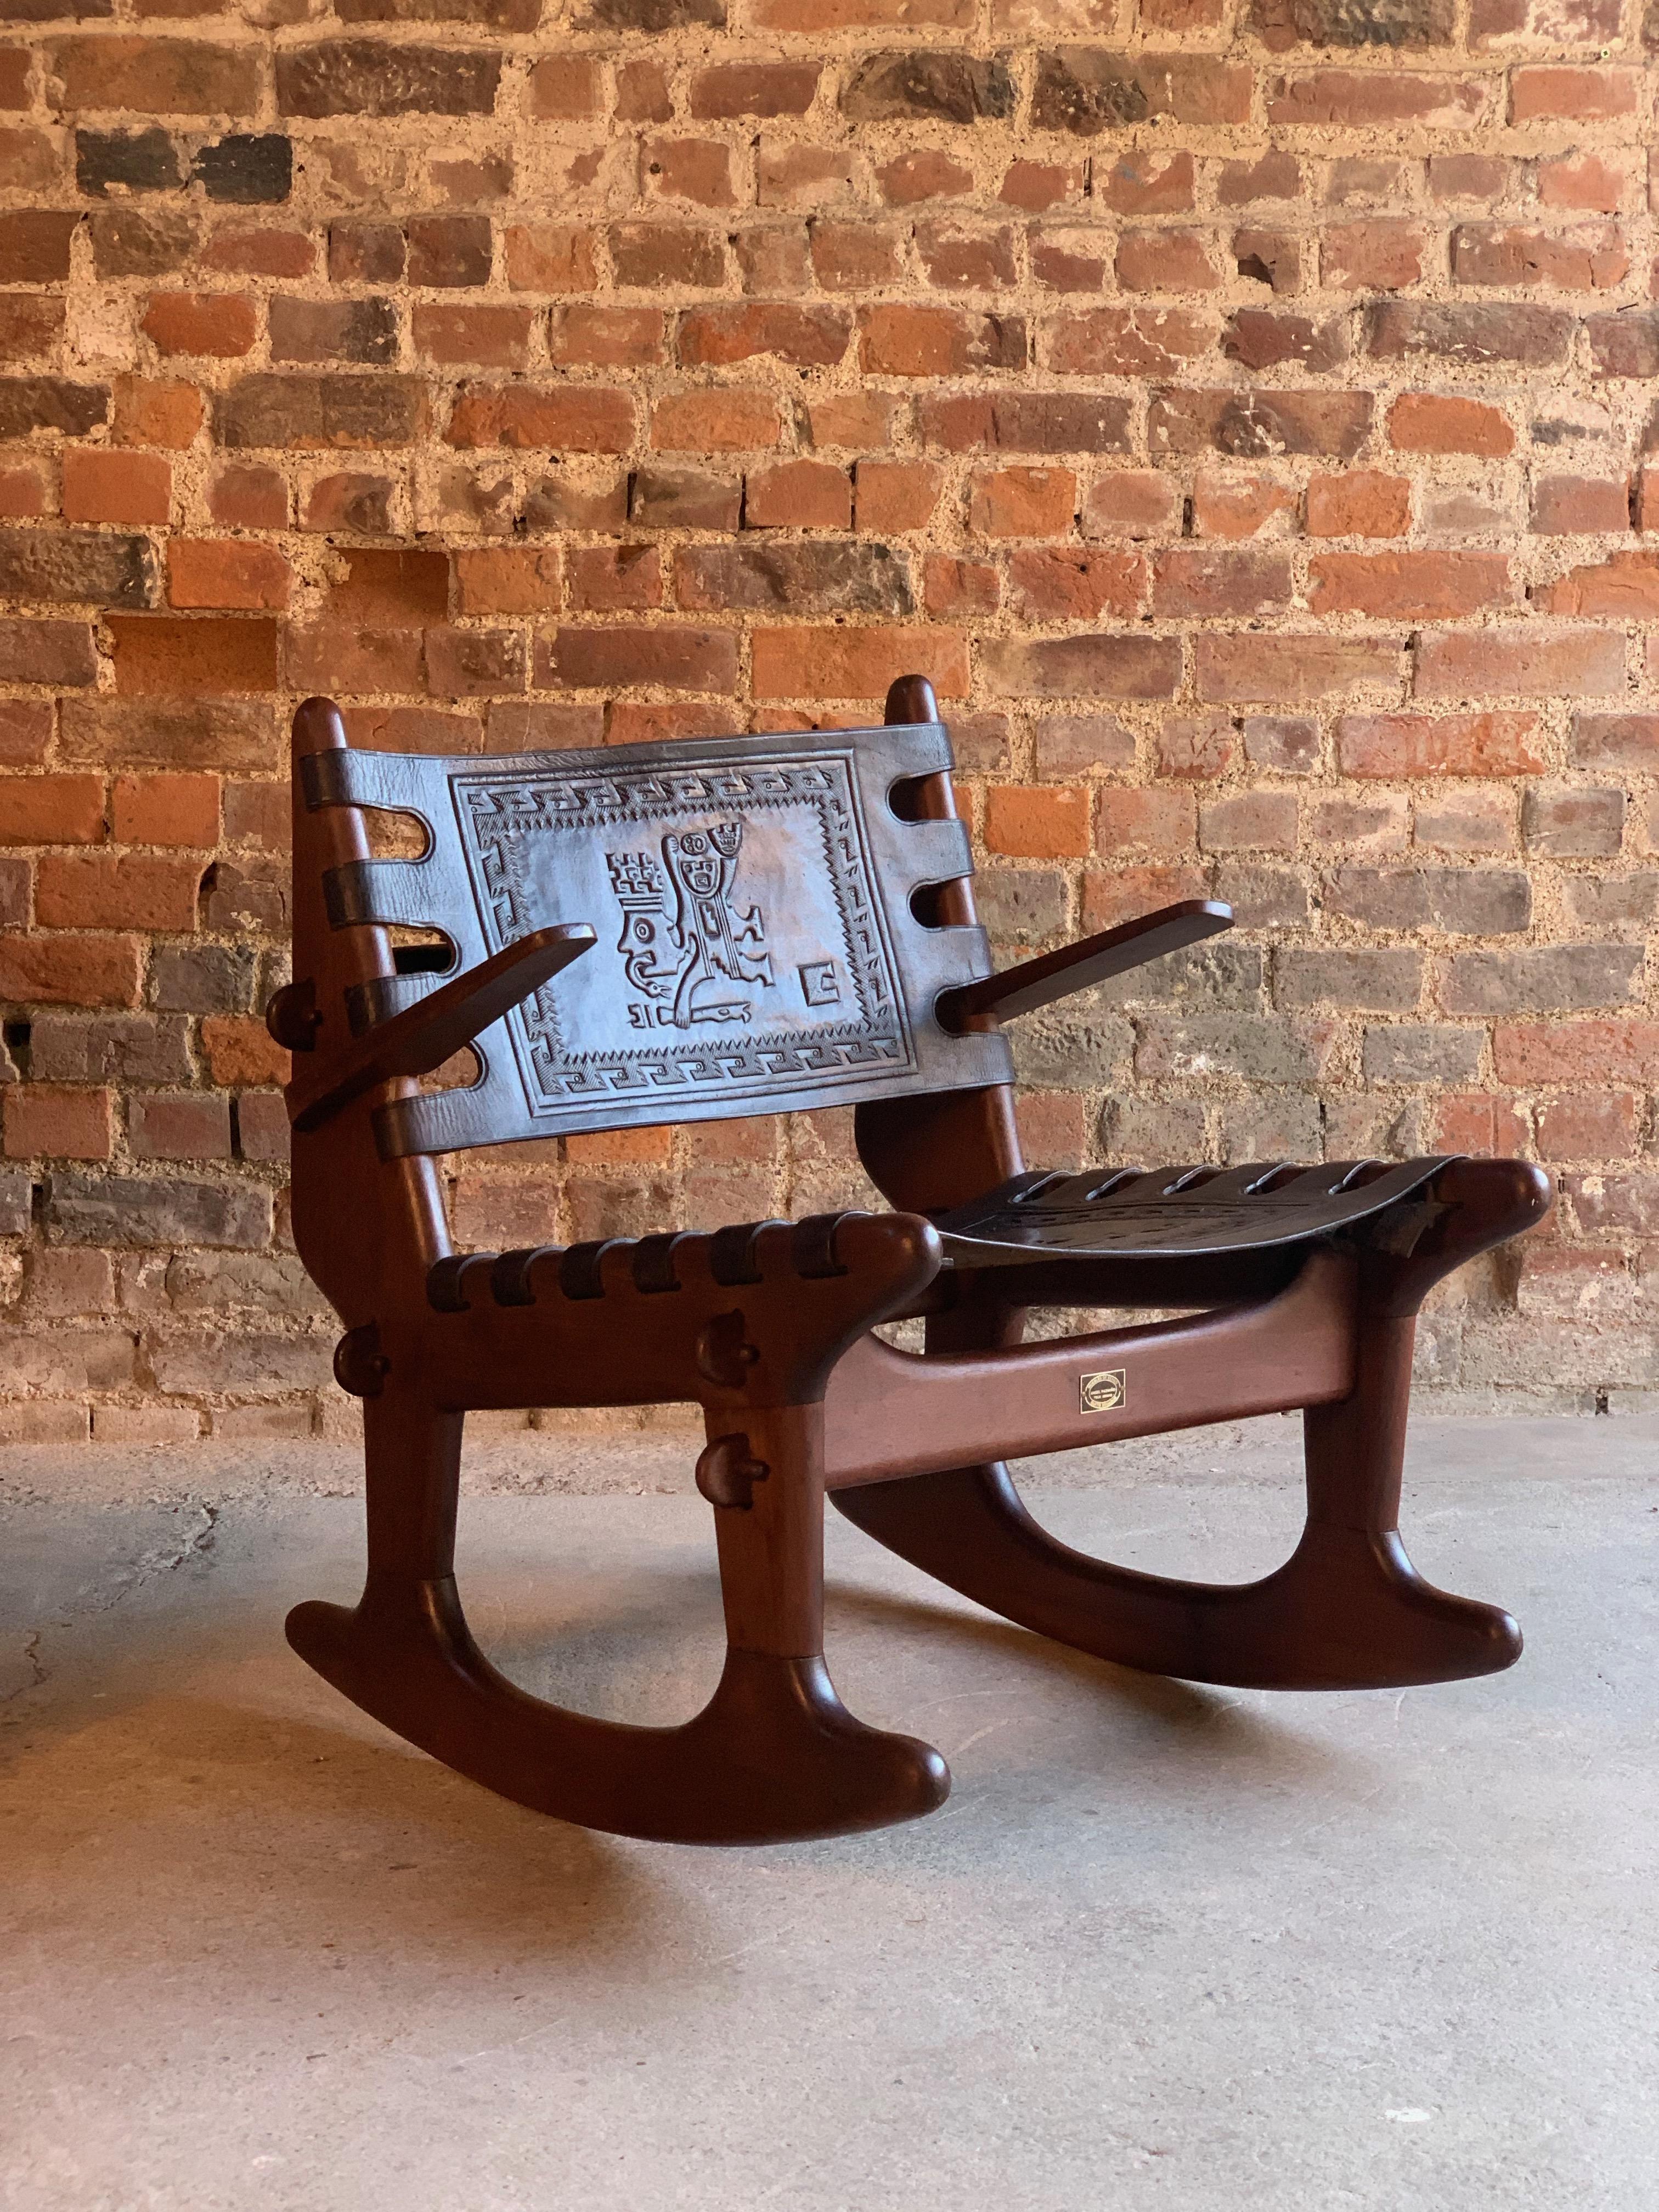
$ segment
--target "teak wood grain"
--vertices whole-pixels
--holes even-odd
[[[294,1232],[305,1263],[343,1320],[336,1375],[363,1403],[368,1574],[356,1605],[301,1604],[288,1623],[295,1650],[362,1707],[461,1772],[533,1809],[638,1837],[724,1844],[838,1833],[915,1817],[942,1802],[950,1777],[931,1746],[859,1723],[839,1702],[823,1657],[824,1498],[883,1543],[1017,1623],[1118,1662],[1214,1681],[1302,1688],[1403,1685],[1493,1671],[1519,1652],[1507,1613],[1432,1589],[1411,1569],[1395,1528],[1415,1313],[1434,1280],[1542,1217],[1549,1184],[1523,1163],[1442,1159],[1047,1177],[1024,1170],[1000,1022],[1227,926],[1226,909],[1194,901],[993,975],[932,688],[915,677],[895,685],[883,727],[454,762],[351,750],[331,702],[307,701],[295,726],[295,981],[271,1004],[271,1029],[293,1050]],[[533,1699],[483,1659],[468,1630],[453,1571],[463,1423],[475,1408],[680,1402],[701,1407],[707,1440],[696,1479],[712,1510],[728,1650],[713,1699],[681,1728],[626,1728]],[[431,1153],[552,1133],[850,1103],[861,1158],[893,1209],[498,1254],[453,1251]],[[1308,1521],[1292,1558],[1257,1583],[1212,1586],[1145,1575],[1069,1551],[1025,1512],[1002,1460],[1293,1408],[1304,1411]],[[1179,1310],[1174,1318],[1026,1345],[1023,1316],[1031,1306]],[[428,833],[416,860],[374,860],[365,812],[414,813]],[[464,1045],[477,1055],[477,1079],[457,1091],[418,1083]],[[924,1349],[898,1351],[872,1331],[920,1317]]]

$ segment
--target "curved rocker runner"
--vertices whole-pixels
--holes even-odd
[[[924,678],[894,685],[883,727],[461,760],[353,750],[331,702],[308,700],[295,718],[295,980],[270,1006],[271,1033],[293,1052],[294,1225],[302,1258],[344,1322],[335,1371],[364,1407],[369,1571],[358,1605],[301,1604],[288,1626],[298,1652],[360,1706],[462,1773],[535,1810],[635,1837],[725,1844],[833,1834],[916,1817],[944,1802],[949,1773],[931,1746],[861,1724],[839,1702],[823,1658],[823,1501],[952,1588],[1036,1632],[1122,1664],[1209,1681],[1302,1689],[1397,1686],[1495,1672],[1521,1649],[1506,1613],[1432,1589],[1410,1567],[1395,1528],[1415,1314],[1436,1279],[1543,1218],[1551,1187],[1529,1164],[1460,1158],[1030,1173],[1018,1153],[1004,1022],[1227,927],[1226,908],[1193,900],[994,975],[972,904],[970,848],[951,802],[950,742]],[[623,1727],[533,1699],[489,1664],[469,1633],[453,1570],[463,1422],[469,1409],[694,1402],[705,1415],[697,1486],[713,1509],[728,1645],[721,1680],[703,1712],[680,1728]],[[851,1104],[861,1158],[895,1210],[482,1255],[453,1251],[432,1156],[477,1144]],[[1304,1409],[1308,1523],[1285,1565],[1255,1584],[1210,1586],[1139,1574],[1068,1550],[1024,1510],[1002,1460],[1266,1412]],[[1022,1316],[1030,1305],[1176,1311],[1177,1319],[1025,1346]],[[373,859],[367,825],[375,809],[416,816],[428,841],[417,860]],[[885,1320],[923,1316],[924,1350],[901,1352],[871,1334]],[[477,1073],[459,1088],[420,1085],[465,1048]]]

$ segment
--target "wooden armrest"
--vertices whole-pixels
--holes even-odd
[[[356,1039],[324,1068],[313,1071],[299,1062],[287,1093],[291,1125],[301,1132],[314,1130],[363,1091],[396,1077],[415,1078],[434,1070],[597,942],[594,931],[586,925],[557,925],[530,933]]]
[[[1230,906],[1215,901],[1186,900],[1083,939],[1054,952],[1030,958],[992,976],[940,995],[938,1016],[944,1026],[960,1029],[975,1016],[993,1015],[1003,1020],[1027,1012],[1231,927],[1234,918]]]

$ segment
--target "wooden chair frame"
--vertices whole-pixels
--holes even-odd
[[[981,1264],[951,1221],[1024,1172],[999,1023],[1226,926],[1227,910],[1196,902],[987,975],[965,857],[939,886],[933,921],[960,950],[935,1009],[969,1072],[857,1104],[857,1146],[893,1211],[507,1254],[454,1254],[432,1158],[403,1149],[417,1081],[595,944],[587,915],[530,929],[436,987],[400,958],[364,887],[380,883],[346,773],[356,760],[334,706],[309,700],[295,717],[295,981],[271,1003],[271,1031],[293,1050],[294,1220],[300,1253],[345,1324],[336,1374],[363,1403],[368,1575],[358,1605],[301,1604],[288,1621],[293,1646],[334,1686],[414,1744],[519,1803],[606,1831],[684,1842],[748,1843],[872,1828],[937,1808],[950,1777],[931,1746],[860,1724],[838,1701],[823,1658],[823,1499],[886,1546],[1010,1620],[1115,1662],[1209,1682],[1307,1689],[1395,1686],[1487,1673],[1512,1663],[1521,1639],[1507,1613],[1425,1584],[1402,1550],[1397,1518],[1415,1314],[1434,1281],[1548,1210],[1547,1179],[1521,1162],[1420,1162],[1405,1196],[1321,1237],[1229,1250],[1021,1255],[1021,1264]],[[712,1505],[728,1644],[724,1673],[706,1710],[681,1728],[624,1727],[538,1701],[499,1674],[470,1636],[453,1575],[463,1419],[474,1408],[697,1403],[708,1434],[696,1479]],[[1147,1575],[1082,1556],[1049,1537],[1023,1509],[1004,1459],[1293,1408],[1304,1411],[1308,1518],[1291,1558],[1258,1583],[1212,1586]],[[1022,1345],[1023,1313],[1036,1305],[1186,1310],[1179,1319]],[[915,818],[960,838],[945,766],[915,778]],[[889,696],[889,726],[937,729],[932,688],[908,678]],[[925,1351],[896,1351],[871,1331],[900,1316],[925,1316]]]

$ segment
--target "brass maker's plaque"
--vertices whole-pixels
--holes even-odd
[[[1087,1414],[1112,1411],[1124,1404],[1127,1397],[1127,1370],[1121,1369],[1085,1373],[1079,1377],[1079,1411]]]

